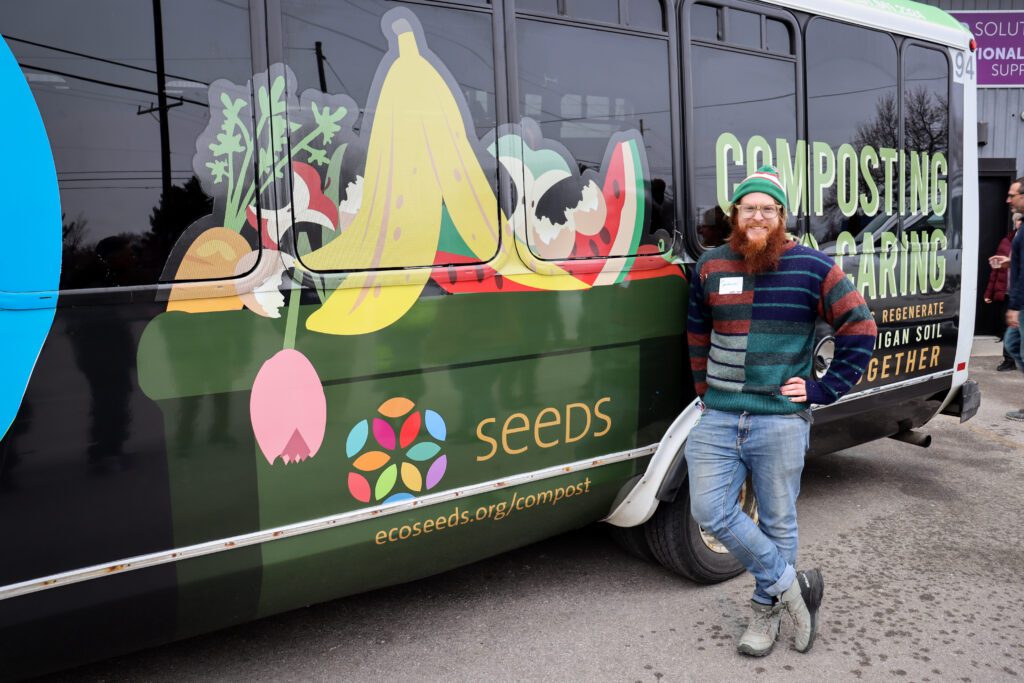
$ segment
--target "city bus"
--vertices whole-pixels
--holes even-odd
[[[740,566],[690,518],[682,446],[698,412],[685,346],[687,279],[700,254],[726,239],[729,198],[736,182],[764,163],[778,168],[787,192],[792,237],[832,255],[869,302],[880,332],[864,378],[844,400],[814,410],[810,454],[823,454],[889,436],[926,446],[921,427],[938,414],[971,418],[981,398],[967,371],[974,319],[978,230],[974,42],[963,26],[938,9],[902,0],[183,0],[162,2],[40,0],[0,5],[4,234],[0,319],[6,356],[0,394],[0,678],[30,676],[376,588],[423,578],[604,519],[625,548],[700,583],[736,576]],[[820,327],[814,373],[830,363],[830,329]],[[756,516],[756,499],[744,490],[744,508]]]

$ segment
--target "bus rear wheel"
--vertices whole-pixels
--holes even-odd
[[[657,561],[646,539],[646,532],[644,526],[626,527],[619,527],[612,525],[608,525],[609,534],[615,543],[628,554],[644,561],[653,562]]]
[[[716,583],[735,577],[744,571],[743,567],[714,536],[702,529],[690,512],[689,486],[684,482],[676,499],[671,502],[662,502],[651,519],[644,526],[647,544],[657,561],[670,570],[695,582],[707,584]],[[757,522],[757,506],[751,481],[749,477],[739,493],[739,502],[744,512]]]

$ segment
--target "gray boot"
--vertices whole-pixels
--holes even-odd
[[[795,626],[795,646],[798,652],[807,652],[812,646],[815,638],[817,626],[817,614],[823,594],[824,582],[820,570],[814,569],[807,571],[798,571],[795,579],[791,586],[780,596],[780,602],[793,618]]]
[[[771,652],[780,631],[781,621],[782,603],[772,606],[759,603],[751,599],[751,604],[754,614],[746,630],[740,640],[738,647],[740,653],[752,656],[765,656]]]

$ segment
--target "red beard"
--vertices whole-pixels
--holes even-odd
[[[747,272],[753,274],[769,272],[776,270],[787,242],[785,230],[780,225],[771,231],[764,242],[752,242],[747,239],[746,231],[739,226],[735,226],[729,238],[729,244],[733,251],[739,254],[743,257]]]

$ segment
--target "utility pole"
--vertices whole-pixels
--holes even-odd
[[[153,4],[154,30],[154,38],[156,55],[157,87],[157,111],[159,124],[162,188],[165,201],[169,196],[171,185],[171,168],[168,111],[166,91],[166,81],[162,24],[161,0],[152,0]]]
[[[315,41],[315,50],[320,88],[323,93],[327,93],[327,86],[324,68],[325,58],[323,52],[321,41]]]

